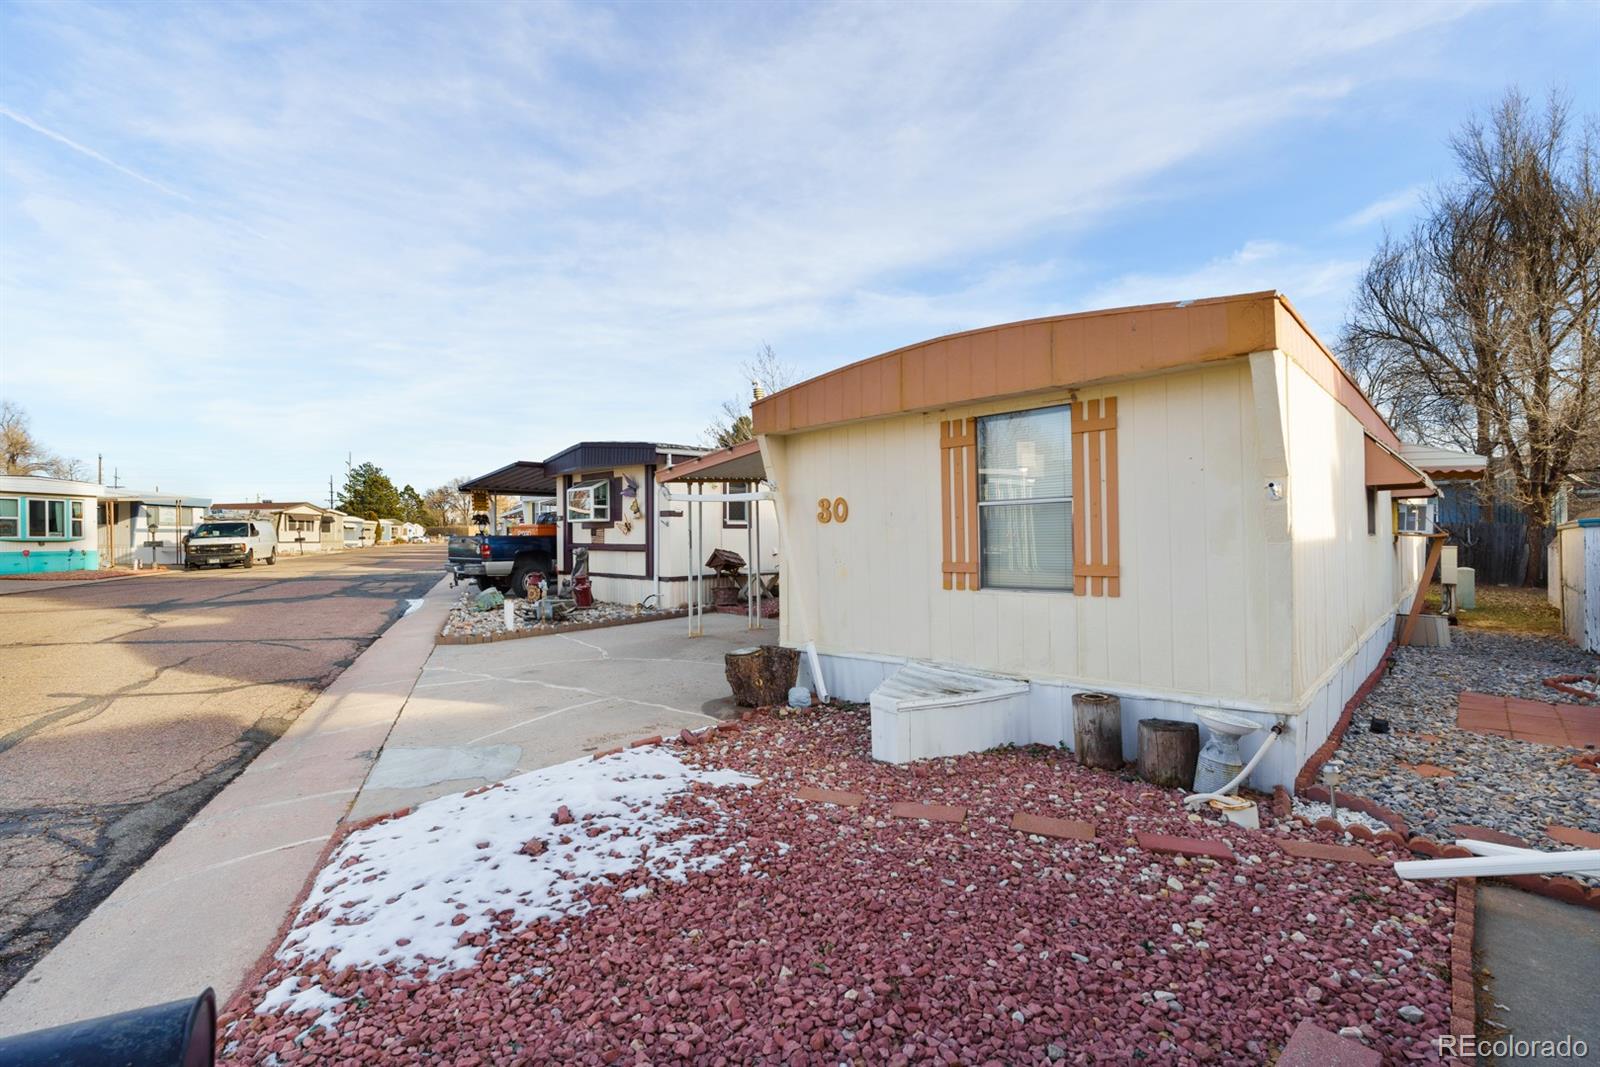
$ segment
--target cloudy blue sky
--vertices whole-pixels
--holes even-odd
[[[939,333],[1063,311],[1278,287],[1332,340],[1354,280],[1385,226],[1405,227],[1427,187],[1450,172],[1447,133],[1514,83],[1535,96],[1562,86],[1581,109],[1600,114],[1600,5],[1572,4],[862,4],[413,4],[0,4],[0,393],[24,405],[53,449],[118,468],[124,482],[225,497],[319,497],[349,452],[421,487],[591,438],[695,440],[721,400],[744,389],[738,367],[765,341],[806,375]]]

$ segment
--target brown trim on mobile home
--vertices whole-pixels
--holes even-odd
[[[1283,351],[1361,422],[1368,432],[1392,450],[1399,450],[1398,438],[1325,345],[1315,337],[1282,293],[1266,292],[1078,313],[994,326],[932,339],[859,361],[765,397],[752,405],[755,433],[779,435],[860,420],[925,411],[1055,389],[1077,387],[1277,349]]]

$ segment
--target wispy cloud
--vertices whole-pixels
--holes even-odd
[[[1430,187],[1427,183],[1418,183],[1380,198],[1340,220],[1338,225],[1345,229],[1363,229],[1396,216],[1410,212],[1417,207]]]
[[[1086,307],[1113,307],[1180,299],[1189,299],[1275,289],[1289,294],[1302,312],[1330,343],[1341,317],[1343,302],[1366,263],[1358,258],[1326,258],[1306,249],[1278,241],[1251,240],[1231,253],[1198,265],[1167,272],[1143,272],[1126,274],[1088,293]]]
[[[97,151],[35,121],[1,104],[0,115],[124,175],[177,199],[192,202],[191,198],[180,192],[133,169],[123,165]]]
[[[1468,5],[932,5],[916,8],[851,4],[749,7],[466,5],[91,6],[8,9],[9,56],[30,56],[28,70],[0,81],[20,134],[4,132],[0,332],[7,387],[110,440],[52,442],[67,451],[178,456],[162,480],[227,494],[312,492],[349,447],[420,483],[551,451],[586,435],[693,437],[725,393],[739,391],[737,365],[764,338],[808,372],[943,330],[1103,303],[1292,285],[1302,305],[1348,280],[1350,261],[1299,245],[1241,242],[1252,224],[1188,268],[1153,248],[1150,269],[1089,282],[1087,245],[1153,197],[1182,198],[1168,182],[1184,167],[1248,158],[1263,139],[1384,84],[1406,57],[1413,72]],[[163,200],[61,163],[61,147],[168,194]],[[284,445],[267,459],[249,445],[266,439]]]

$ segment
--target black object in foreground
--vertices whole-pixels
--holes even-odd
[[[1374,717],[1369,722],[1369,732],[1376,734],[1386,734],[1390,732],[1390,724],[1388,720],[1384,718]]]
[[[211,1067],[215,1062],[216,1005],[213,991],[209,988],[197,997],[138,1009],[0,1039],[0,1067]]]

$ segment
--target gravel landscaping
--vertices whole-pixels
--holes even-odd
[[[1387,864],[1328,863],[1284,851],[1331,835],[1247,829],[1185,813],[1178,793],[1080,768],[1068,753],[1043,748],[999,751],[896,768],[870,760],[865,708],[823,708],[782,720],[765,716],[689,739],[538,771],[473,795],[446,797],[352,834],[335,850],[273,963],[222,1016],[224,1063],[911,1063],[1270,1062],[1302,1019],[1366,1043],[1388,1060],[1438,1058],[1428,1040],[1448,1030],[1454,895],[1449,885],[1399,882]],[[1209,840],[1223,859],[1142,850],[1133,838],[1154,833]],[[1015,815],[1039,817],[1013,830]]]
[[[1455,839],[1454,824],[1472,824],[1515,835],[1540,848],[1562,847],[1545,835],[1551,823],[1600,832],[1600,776],[1572,764],[1583,750],[1482,734],[1456,728],[1457,707],[1463,690],[1556,703],[1583,703],[1543,684],[1545,677],[1595,673],[1598,659],[1555,637],[1479,632],[1457,627],[1448,648],[1399,648],[1395,667],[1362,704],[1334,758],[1344,763],[1344,780],[1338,789],[1366,797],[1402,815],[1414,833],[1425,833],[1442,841]],[[1432,765],[1454,773],[1430,778],[1402,766]],[[1373,716],[1388,719],[1392,732],[1376,735],[1367,729]]]
[[[553,632],[602,624],[652,620],[677,616],[677,611],[641,610],[636,606],[609,602],[597,602],[586,608],[575,608],[555,622],[540,621],[535,614],[535,602],[512,598],[507,602],[512,603],[517,632],[530,634]],[[472,611],[470,604],[479,591],[475,586],[467,586],[462,590],[457,604],[453,606],[441,630],[441,636],[449,638],[478,637],[494,637],[506,633],[503,608],[498,607],[485,611]]]

